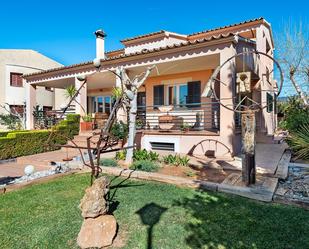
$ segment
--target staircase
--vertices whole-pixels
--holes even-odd
[[[270,135],[265,132],[258,131],[256,134],[256,141],[257,143],[266,144],[279,144],[282,139],[277,137],[278,136],[272,135]]]
[[[87,138],[91,136],[93,132],[83,132],[78,135],[74,136],[73,140],[72,141],[68,141],[67,145],[74,146],[88,147],[87,146]],[[74,148],[68,148],[62,147],[61,150],[64,151],[77,151],[78,153],[78,150]],[[91,138],[92,143],[93,142],[96,143],[98,140],[98,136]],[[87,151],[87,149],[82,149],[82,151]],[[91,144],[92,147],[96,145],[96,144]]]

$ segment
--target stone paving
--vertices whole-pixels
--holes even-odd
[[[23,175],[24,175],[24,169],[26,165],[32,165],[35,167],[35,171],[42,171],[47,170],[51,168],[50,163],[51,161],[60,162],[67,157],[67,153],[66,152],[61,150],[56,150],[58,151],[54,151],[43,153],[27,156],[25,156],[17,158],[16,162],[12,162],[2,163],[0,165],[0,180],[7,177],[19,177]],[[77,155],[79,153],[75,152],[70,152],[68,157],[72,157]]]
[[[290,163],[289,166],[287,179],[283,180],[279,180],[278,187],[274,199],[279,201],[297,204],[309,208],[309,164],[298,164]]]

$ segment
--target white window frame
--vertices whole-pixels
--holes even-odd
[[[101,95],[99,96],[91,96],[95,99],[92,99],[93,106],[93,109],[94,113],[99,112],[98,109],[98,98],[102,97],[100,98],[102,98],[103,109],[102,113],[106,113],[105,106],[105,98],[109,97],[110,99],[109,103],[110,105],[110,110],[111,112],[112,101],[112,97],[109,95]],[[95,104],[94,106],[94,102],[93,100],[95,100]]]
[[[186,86],[189,84],[185,83],[177,83],[173,84],[167,84],[165,88],[166,88],[165,92],[166,92],[165,100],[165,104],[167,104],[169,101],[169,87],[174,86],[172,87],[176,87],[176,103],[175,103],[178,107],[180,104],[180,98],[179,100],[180,94],[180,87],[182,86]]]

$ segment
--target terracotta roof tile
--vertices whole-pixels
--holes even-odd
[[[199,44],[213,40],[218,40],[222,38],[225,38],[235,36],[235,34],[233,33],[229,33],[225,34],[221,34],[214,36],[213,36],[206,38],[199,39],[191,41],[186,41],[178,44],[170,45],[165,47],[161,47],[152,49],[144,49],[144,50],[128,54],[122,54],[115,56],[105,58],[107,59],[102,59],[101,62],[108,61],[116,60],[118,59],[131,57],[140,55],[145,54],[149,54],[153,53],[177,48],[182,47]],[[51,72],[63,70],[86,65],[89,65],[93,63],[92,61],[87,61],[89,62],[85,62],[78,64],[74,64],[72,65],[49,69],[44,71],[32,73],[30,74],[24,75],[24,77],[32,76],[46,73]]]
[[[257,21],[265,20],[264,19],[263,17],[258,17],[260,18],[250,19],[252,20],[247,20],[242,22],[229,25],[219,27],[212,29],[202,31],[193,33],[188,35],[188,37],[189,37],[201,34],[210,32],[215,31],[222,29],[233,27],[249,23]]]
[[[124,42],[125,42],[138,39],[152,36],[159,34],[161,34],[166,32],[168,31],[162,30],[154,32],[141,35],[133,37],[127,38],[119,41],[123,43]]]

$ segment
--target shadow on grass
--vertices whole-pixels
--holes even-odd
[[[110,187],[110,191],[109,191],[107,196],[107,200],[109,204],[109,209],[108,213],[111,214],[116,210],[119,205],[119,201],[115,200],[116,192],[117,194],[118,189],[122,188],[126,188],[143,186],[145,184],[134,184],[130,183],[130,182],[125,184],[125,182],[126,182],[130,179],[131,175],[134,171],[132,171],[128,176],[119,182],[114,185],[111,185]],[[118,179],[121,179],[123,170],[118,176],[113,177],[113,179],[111,179],[110,184],[111,184]],[[111,194],[111,190],[113,190],[112,192]]]
[[[287,249],[298,248],[309,248],[308,231],[309,226],[306,223],[309,217],[305,210],[297,209],[285,206],[270,204],[266,204],[228,195],[197,192],[193,197],[188,197],[174,203],[174,206],[180,207],[185,209],[188,218],[184,226],[187,233],[185,240],[187,245],[191,248],[207,248],[211,249],[228,248],[248,248],[252,249],[269,248],[276,249],[283,248]]]
[[[147,204],[140,209],[136,212],[140,217],[141,220],[144,225],[148,226],[147,233],[147,249],[152,249],[153,247],[152,236],[153,238],[153,229],[156,224],[160,221],[161,215],[168,209],[155,203],[151,202],[152,203]]]

